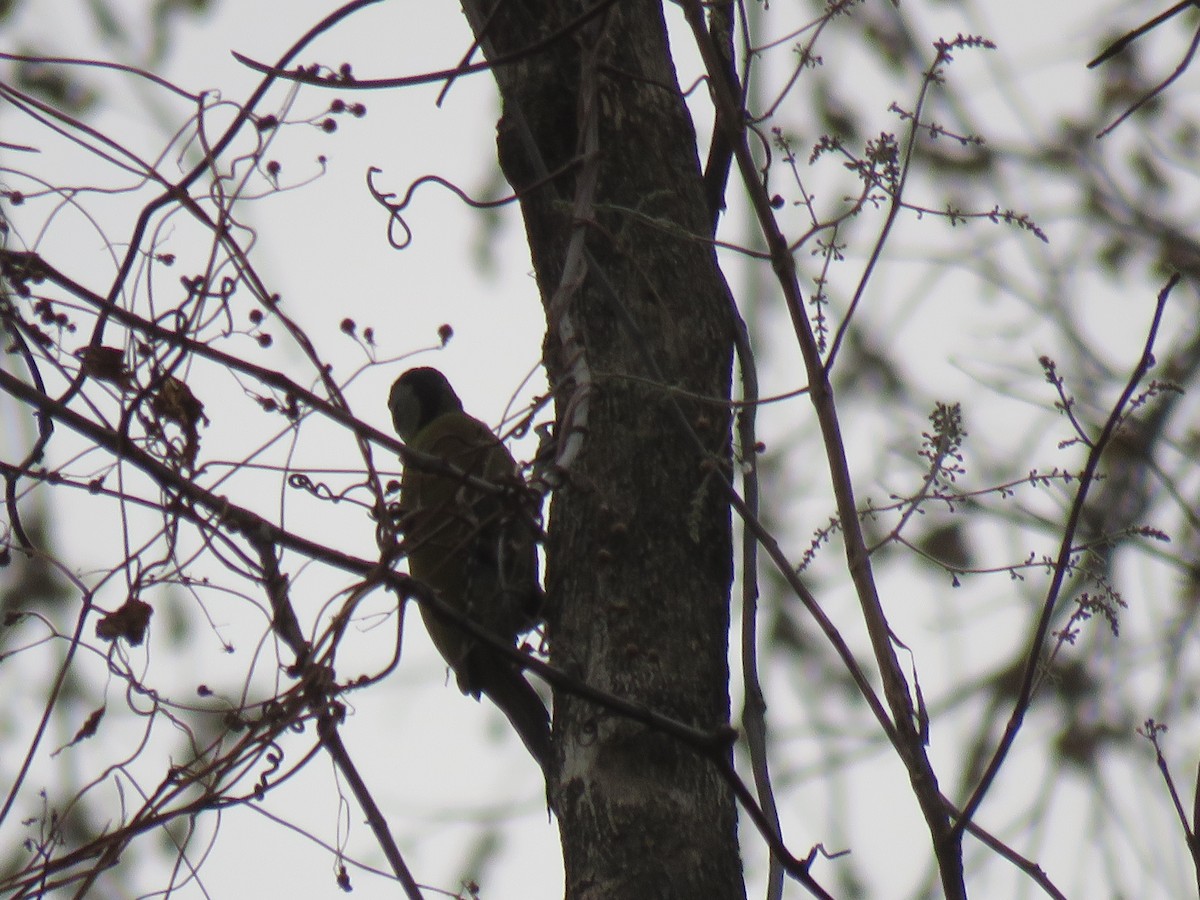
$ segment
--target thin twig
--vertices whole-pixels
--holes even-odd
[[[1074,538],[1079,525],[1090,488],[1095,479],[1100,460],[1122,418],[1125,408],[1141,381],[1154,363],[1153,348],[1169,294],[1182,278],[1175,273],[1158,294],[1154,312],[1142,353],[1124,389],[1109,414],[1100,434],[1092,444],[1064,528],[1050,583],[1027,655],[1021,682],[1005,731],[985,771],[953,827],[953,834],[957,839],[977,811],[1009,753],[1031,704],[1035,680],[1042,663],[1041,655],[1074,551]]]

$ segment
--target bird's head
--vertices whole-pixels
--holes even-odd
[[[452,412],[462,412],[463,404],[444,375],[433,367],[421,367],[408,370],[399,377],[391,388],[388,403],[396,432],[406,442],[410,441],[426,426],[441,416]]]

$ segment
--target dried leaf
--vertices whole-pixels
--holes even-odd
[[[131,596],[119,609],[102,617],[96,625],[96,636],[104,640],[113,641],[122,636],[131,646],[139,646],[143,641],[153,610],[149,604],[132,597]]]

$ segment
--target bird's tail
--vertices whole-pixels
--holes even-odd
[[[495,654],[482,652],[472,663],[473,686],[489,697],[504,714],[549,780],[553,758],[553,751],[549,713],[539,695],[517,667]]]

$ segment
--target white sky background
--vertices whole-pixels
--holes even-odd
[[[365,191],[366,168],[381,167],[377,185],[400,193],[417,177],[435,172],[477,195],[494,183],[495,86],[487,75],[460,79],[440,110],[434,106],[439,84],[390,92],[301,91],[292,116],[316,115],[334,96],[367,104],[366,118],[340,117],[337,134],[297,127],[283,129],[267,157],[282,161],[284,185],[318,175],[317,154],[328,156],[328,171],[310,184],[240,205],[243,220],[258,230],[253,258],[262,276],[345,378],[366,360],[337,326],[345,316],[374,329],[381,360],[435,344],[437,326],[450,322],[456,334],[446,349],[411,362],[436,365],[450,376],[470,411],[494,424],[539,358],[543,321],[516,208],[501,211],[486,270],[476,265],[484,219],[437,185],[424,186],[405,216],[415,240],[403,253],[386,246],[386,216]],[[486,873],[484,898],[561,896],[557,830],[544,813],[539,773],[493,709],[461,698],[425,639],[413,610],[401,665],[387,682],[347,698],[355,706],[342,734],[419,881],[453,890],[478,837],[480,812],[515,820],[498,830],[506,846]],[[982,397],[967,427],[983,447],[1003,447],[1007,416],[1030,398],[1049,404],[1035,362],[1039,353],[1055,351],[1051,329],[1031,333],[1032,311],[1018,304],[997,309],[966,276],[928,285],[923,260],[938,253],[945,225],[931,220],[899,233],[880,274],[881,315],[933,397]],[[1058,115],[1085,100],[1089,75],[1082,66],[1098,49],[1097,21],[1128,28],[1157,11],[1153,5],[1031,2],[991,4],[989,22],[963,20],[955,5],[904,1],[929,39],[978,32],[998,42],[999,53],[961,52],[949,75],[989,111],[988,136],[992,141],[1054,126]],[[230,57],[230,49],[270,63],[333,4],[226,0],[211,18],[177,29],[164,76],[190,90],[215,89],[233,103],[245,98],[259,78]],[[352,63],[359,78],[410,74],[455,66],[471,40],[456,3],[386,2],[358,13],[301,54],[298,62]],[[200,877],[208,896],[341,896],[333,878],[334,859],[304,838],[245,809],[224,812],[214,849]],[[863,791],[896,812],[852,834],[859,870],[879,876],[872,897],[901,896],[921,873],[926,841],[896,849],[896,834],[924,834],[899,767],[874,764],[844,790]],[[351,856],[385,868],[356,807],[340,811],[329,763],[318,758],[297,782],[272,793],[263,808],[333,845],[349,821]],[[105,77],[109,90],[96,124],[152,157],[188,111],[127,77]],[[151,674],[178,667],[185,685],[211,680],[226,662],[217,635],[237,643],[236,666],[255,650],[237,632],[238,604],[212,601],[207,608],[218,628],[196,634],[184,656],[131,655]],[[1097,341],[1111,341],[1114,364],[1127,368],[1136,357],[1153,298],[1096,285]],[[83,3],[29,1],[14,30],[65,54],[91,55]],[[203,447],[243,447],[247,431],[270,428],[220,382],[189,379],[213,424],[202,431]],[[360,556],[373,553],[371,524],[354,509],[337,510],[288,494],[287,521],[299,530],[336,520],[346,548]],[[100,235],[66,213],[38,249],[60,260],[67,245],[80,271],[102,271],[109,254]],[[99,566],[117,526],[64,514],[54,520],[68,558]],[[368,369],[346,388],[357,415],[388,431],[385,395],[407,360]],[[4,110],[2,139],[46,146],[36,162],[5,156],[5,164],[53,174],[58,151],[66,166],[86,157],[23,134],[20,116]],[[974,241],[1011,244],[1013,269],[1036,279],[1041,244],[1028,235],[975,225]],[[835,850],[839,835],[824,833],[814,808],[797,802],[785,814],[785,835],[799,853],[818,840]],[[798,387],[797,356],[785,334],[778,353],[765,336],[764,395]],[[848,94],[878,93],[876,130],[901,128],[884,110],[892,99],[910,106],[917,85],[858,84],[841,86]],[[763,411],[765,439],[774,448],[808,421],[801,401]],[[1014,182],[1000,206],[1054,210],[1054,193]],[[964,650],[932,642],[919,659],[924,684],[936,680],[942,656],[987,654],[987,644]],[[366,672],[395,626],[379,618],[379,627],[355,636]],[[316,437],[297,448],[296,466],[337,464],[333,446]],[[929,625],[927,611],[915,603],[896,611],[896,630],[909,641]],[[761,895],[762,843],[744,828],[750,896]],[[856,446],[890,455],[913,448],[882,444],[870,423],[848,422]],[[395,885],[350,869],[357,898],[396,897]],[[311,615],[338,584],[300,580],[298,602]],[[108,213],[110,239],[127,232],[130,213],[119,201],[96,201]],[[279,509],[279,481],[262,497],[228,493],[264,514]],[[287,370],[299,357],[281,340],[256,360]],[[163,105],[166,131],[147,126],[147,99]],[[168,248],[181,253],[189,229],[179,216]],[[159,271],[165,297],[189,268]],[[796,484],[824,486],[824,474],[797,473]],[[983,391],[980,384],[1012,378],[1014,390]],[[829,513],[823,505],[800,518],[817,527]],[[782,692],[801,675],[772,671]],[[739,240],[736,208],[727,221],[727,239]],[[540,371],[520,399],[545,388]],[[143,3],[127,2],[130,23],[143,14]],[[805,134],[796,149],[803,158],[817,134]],[[1033,764],[1013,771],[1017,778],[1037,779]],[[904,596],[904,584],[883,584],[885,594]],[[354,663],[342,656],[338,675],[347,678]],[[729,259],[735,292],[744,273]],[[147,889],[164,882],[157,870],[143,881]],[[832,612],[838,614],[838,593],[828,588]],[[4,846],[15,840],[12,828],[0,831]],[[866,457],[862,470],[888,470]],[[192,885],[174,896],[202,896]],[[1056,210],[1067,229],[1071,210]],[[347,465],[359,463],[347,444]]]

